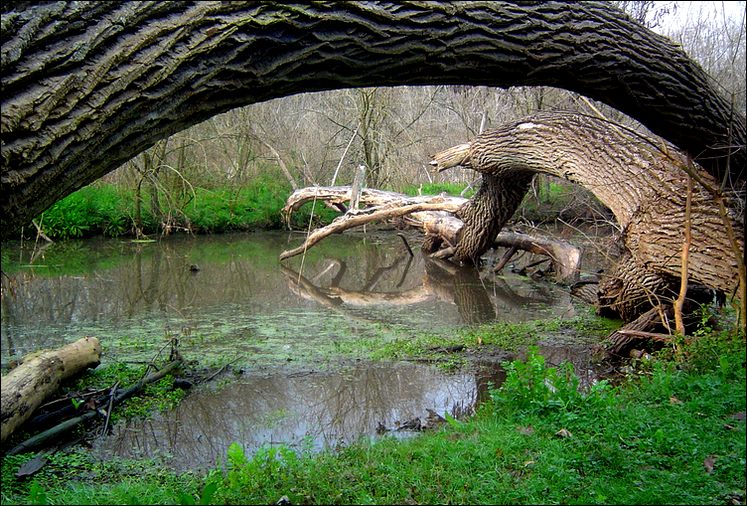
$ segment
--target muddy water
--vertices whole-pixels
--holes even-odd
[[[459,268],[419,256],[417,235],[409,239],[416,256],[409,257],[400,238],[390,233],[333,235],[301,257],[278,263],[279,252],[299,244],[301,235],[275,232],[204,237],[176,237],[150,243],[98,239],[51,245],[40,251],[3,244],[2,328],[0,346],[3,364],[28,352],[61,345],[85,335],[99,336],[105,351],[103,362],[151,359],[170,337],[178,337],[185,359],[216,366],[228,363],[247,372],[235,382],[217,382],[196,388],[176,411],[116,426],[113,436],[98,443],[100,455],[166,455],[175,468],[213,465],[233,440],[242,443],[249,454],[263,444],[283,443],[315,449],[385,432],[400,435],[398,428],[417,418],[425,421],[430,410],[458,414],[470,411],[485,391],[488,377],[498,383],[500,368],[446,374],[426,365],[370,363],[360,359],[378,344],[424,331],[447,335],[464,326],[489,322],[572,317],[577,311],[566,290],[522,276]],[[570,359],[581,374],[592,374],[587,344],[556,335],[543,345],[550,364]],[[359,365],[341,367],[338,358],[343,351],[348,361]]]
[[[41,348],[56,347],[86,335],[98,336],[110,358],[147,359],[162,346],[165,336],[180,335],[183,352],[204,360],[210,354],[220,363],[226,354],[259,357],[260,361],[290,358],[319,358],[319,349],[332,352],[351,336],[376,338],[398,332],[424,331],[448,333],[467,324],[573,316],[575,311],[567,291],[517,275],[495,276],[422,258],[417,252],[410,258],[398,236],[392,234],[331,236],[302,259],[298,256],[280,265],[277,259],[279,252],[301,242],[299,234],[267,233],[190,238],[179,237],[146,244],[115,240],[91,240],[51,245],[31,260],[30,251],[20,251],[13,245],[3,245],[3,285],[0,351],[3,365],[13,358]]]
[[[359,438],[376,438],[384,434],[405,438],[415,434],[419,426],[434,426],[440,423],[434,413],[458,417],[471,412],[478,400],[486,395],[488,381],[501,382],[501,375],[456,373],[447,374],[425,365],[376,363],[347,367],[335,372],[315,373],[301,372],[283,376],[249,374],[226,387],[204,386],[193,392],[175,411],[157,415],[146,421],[132,421],[117,425],[112,436],[96,443],[94,451],[102,457],[113,454],[130,457],[163,456],[170,467],[180,470],[212,467],[225,457],[228,446],[235,441],[243,445],[246,454],[252,454],[263,445],[284,444],[300,451],[313,451],[347,444]]]

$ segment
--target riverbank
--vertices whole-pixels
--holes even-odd
[[[41,320],[48,310],[52,323],[70,317],[59,335],[67,338],[88,313],[96,333],[105,337],[108,355],[147,362],[168,339],[178,337],[186,359],[214,369],[233,363],[218,380],[226,389],[237,383],[242,368],[291,375],[307,374],[312,362],[316,371],[337,371],[341,362],[405,361],[435,365],[446,372],[463,370],[477,359],[501,360],[516,357],[473,415],[460,418],[443,413],[420,436],[401,441],[389,425],[375,439],[318,452],[311,445],[292,448],[270,442],[257,451],[239,444],[220,445],[219,461],[207,469],[179,473],[168,467],[169,457],[99,459],[89,447],[78,445],[50,455],[27,454],[3,458],[2,503],[103,504],[275,503],[285,496],[290,503],[740,503],[744,502],[745,337],[710,329],[705,318],[695,341],[653,355],[624,365],[623,373],[593,384],[583,364],[554,366],[531,350],[534,345],[573,343],[586,350],[602,341],[616,323],[597,317],[548,283],[531,283],[526,276],[506,275],[479,278],[406,256],[399,238],[370,235],[352,239],[341,236],[278,271],[276,250],[295,238],[274,232],[267,248],[254,233],[250,241],[222,236],[209,246],[186,235],[157,242],[110,241],[117,254],[94,253],[75,240],[52,244],[36,262],[21,261],[5,274],[19,275],[19,283],[10,285],[22,303],[9,312],[19,323],[34,321],[40,325],[30,333],[40,342],[53,342],[51,325]],[[126,406],[114,416],[142,418],[180,405],[186,396],[169,377]],[[118,371],[101,368],[97,385],[102,388],[140,376],[137,367]],[[9,342],[11,337],[29,333],[3,328],[8,349],[18,352],[33,339]],[[459,331],[426,331],[447,315]],[[103,314],[113,320],[111,336],[103,333]],[[27,470],[43,459],[49,461],[35,473]],[[41,304],[53,291],[57,302]],[[272,411],[273,416],[293,417],[288,412]],[[225,415],[225,423],[246,420]],[[530,308],[538,314],[517,317]],[[319,376],[302,376],[306,384]]]
[[[291,504],[526,503],[669,504],[743,504],[745,499],[745,338],[729,332],[705,334],[681,348],[676,358],[669,348],[655,354],[652,360],[634,361],[628,374],[615,385],[602,380],[584,392],[578,391],[578,376],[566,366],[550,367],[531,348],[526,359],[508,364],[506,379],[472,417],[460,421],[447,416],[439,427],[402,442],[388,437],[319,453],[308,451],[295,452],[283,446],[268,446],[248,458],[239,444],[231,445],[223,461],[208,472],[173,473],[154,460],[94,460],[84,448],[55,454],[38,474],[24,480],[14,477],[20,466],[35,456],[31,454],[3,458],[2,504],[211,504],[275,503],[285,496]]]
[[[179,233],[202,234],[283,229],[288,225],[282,222],[281,210],[292,190],[287,183],[268,177],[258,177],[239,187],[222,186],[214,187],[186,186],[179,191],[146,192],[120,185],[100,181],[83,188],[59,201],[35,219],[40,233],[53,240],[62,240],[97,236],[114,237],[139,237]],[[554,181],[541,186],[535,195],[528,196],[524,204],[517,213],[517,218],[538,222],[552,221],[559,216],[570,222],[580,219],[599,219],[603,213],[592,200],[580,198],[577,191]],[[292,228],[307,229],[310,222],[314,226],[326,225],[339,214],[325,206],[309,204],[303,206],[290,217]],[[405,186],[401,191],[408,195],[436,195],[441,193],[471,197],[475,191],[464,184],[446,183]],[[34,239],[38,233],[32,225],[23,232],[26,239]]]

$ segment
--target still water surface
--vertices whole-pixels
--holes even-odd
[[[100,337],[104,350],[115,356],[145,355],[161,346],[165,334],[181,334],[187,351],[205,348],[205,342],[237,351],[259,347],[266,353],[269,344],[306,350],[311,342],[341,341],[350,336],[378,336],[387,329],[447,333],[458,327],[492,321],[515,321],[551,317],[573,317],[575,310],[566,290],[516,275],[495,276],[423,258],[417,251],[411,259],[398,236],[391,234],[334,236],[310,251],[305,259],[297,257],[281,264],[277,259],[280,251],[299,244],[300,234],[271,233],[169,238],[151,243],[96,239],[51,245],[30,264],[28,252],[9,245],[3,253],[2,339],[0,344],[2,362],[40,348],[55,347],[87,335]]]
[[[0,344],[3,364],[30,351],[62,345],[86,335],[98,336],[105,351],[103,361],[150,359],[170,336],[178,336],[183,356],[219,366],[228,362],[247,371],[237,382],[220,387],[215,384],[196,388],[178,409],[147,421],[128,422],[115,427],[114,436],[99,441],[97,449],[103,455],[167,455],[171,466],[182,468],[214,464],[233,440],[241,442],[249,454],[263,444],[284,443],[315,448],[349,442],[418,417],[425,418],[428,409],[458,415],[471,410],[490,379],[497,382],[501,373],[498,369],[447,374],[427,365],[365,362],[341,367],[334,354],[342,349],[352,358],[387,340],[424,332],[448,334],[461,327],[489,322],[573,317],[576,310],[566,290],[517,275],[497,276],[486,270],[462,269],[420,256],[416,235],[409,239],[416,256],[410,258],[400,238],[393,234],[348,234],[330,237],[306,255],[280,263],[277,255],[302,241],[300,234],[266,233],[169,238],[149,243],[100,239],[53,244],[34,254],[11,243],[3,251],[2,338]],[[573,360],[579,370],[589,369],[584,344],[557,340],[545,343],[548,353]]]

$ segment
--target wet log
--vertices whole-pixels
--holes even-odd
[[[673,309],[671,305],[659,305],[650,309],[641,315],[634,321],[628,323],[608,336],[605,350],[608,356],[624,356],[634,345],[642,340],[661,340],[661,334],[653,331],[669,327],[671,321],[673,324]]]
[[[107,412],[102,409],[92,409],[76,417],[64,421],[55,426],[32,437],[24,441],[7,452],[7,455],[13,455],[34,450],[42,446],[51,440],[67,432],[82,423],[99,415],[109,416],[112,408],[141,390],[145,386],[156,381],[177,370],[184,363],[180,358],[171,362],[158,371],[151,374],[140,380],[126,389],[117,390],[109,402],[109,411]]]
[[[280,261],[301,254],[329,235],[377,221],[399,220],[401,224],[421,230],[429,239],[423,249],[435,258],[448,258],[454,255],[463,237],[464,222],[458,217],[463,210],[470,207],[470,201],[464,198],[444,195],[410,197],[398,193],[372,189],[363,189],[359,196],[359,203],[365,209],[351,210],[337,218],[327,226],[314,230],[299,247],[281,252]],[[489,246],[513,247],[549,257],[553,263],[557,282],[569,284],[575,282],[578,276],[581,253],[577,247],[563,241],[541,238],[514,232],[502,232],[488,241]],[[299,189],[289,197],[282,211],[288,223],[292,212],[311,200],[323,201],[334,207],[342,206],[351,199],[352,190],[348,187],[314,187]],[[441,249],[429,245],[447,245]]]
[[[500,232],[493,243],[498,246],[521,249],[539,255],[545,255],[551,259],[557,281],[568,284],[575,282],[579,275],[579,268],[581,257],[581,250],[577,247],[564,241],[532,236],[514,232]]]
[[[57,349],[38,352],[25,356],[17,367],[1,378],[1,401],[2,413],[1,440],[3,441],[28,419],[47,397],[57,391],[62,381],[90,367],[95,367],[100,363],[101,347],[98,339],[94,337],[84,337],[72,343]]]

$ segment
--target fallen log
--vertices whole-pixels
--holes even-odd
[[[20,364],[1,379],[1,441],[3,441],[28,419],[47,397],[58,389],[62,381],[90,367],[95,367],[100,363],[101,347],[98,339],[94,337],[84,337],[72,343],[57,349],[32,353],[23,358]]]
[[[531,236],[513,232],[500,232],[493,243],[498,246],[525,250],[535,254],[548,256],[552,262],[556,277],[559,282],[572,283],[576,281],[579,274],[579,267],[581,259],[581,250],[567,242]]]
[[[611,333],[607,339],[606,352],[607,356],[625,356],[630,349],[638,342],[642,340],[652,340],[661,341],[661,333],[652,331],[669,327],[673,321],[673,309],[670,304],[656,305],[641,315],[635,320],[626,324],[621,328]]]
[[[424,243],[423,250],[434,258],[450,258],[460,240],[464,222],[456,216],[469,199],[444,195],[410,197],[398,193],[372,189],[362,189],[359,195],[359,203],[364,209],[349,211],[326,226],[314,230],[299,247],[281,252],[280,261],[301,254],[328,236],[376,221],[399,220],[404,225],[418,229],[425,234],[428,247]],[[502,232],[493,239],[493,246],[512,247],[547,256],[551,259],[557,282],[569,284],[577,280],[581,256],[580,250],[569,243],[512,232]],[[340,206],[351,199],[351,188],[337,186],[333,187],[314,187],[299,189],[289,197],[283,210],[287,222],[292,212],[307,202],[314,200],[323,201],[329,205]]]
[[[91,419],[98,415],[108,416],[112,408],[141,390],[144,386],[159,380],[168,374],[176,370],[183,363],[180,358],[169,363],[160,370],[145,377],[129,387],[125,389],[117,390],[108,403],[110,408],[108,412],[101,409],[92,409],[74,418],[66,420],[55,426],[24,441],[7,452],[7,455],[13,455],[34,450],[52,439],[66,432],[87,420]]]

